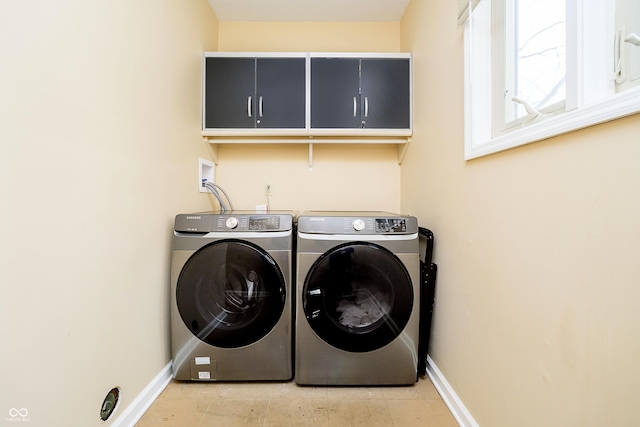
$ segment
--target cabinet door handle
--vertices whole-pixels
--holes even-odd
[[[367,118],[368,116],[368,112],[369,106],[368,101],[368,97],[365,97],[364,102],[364,117]]]
[[[263,117],[263,98],[261,95],[259,98],[259,117]]]
[[[357,109],[357,102],[356,97],[353,97],[353,117],[356,117]]]
[[[247,113],[248,117],[252,117],[252,107],[251,109],[252,104],[251,100],[251,96],[248,96],[247,107]]]

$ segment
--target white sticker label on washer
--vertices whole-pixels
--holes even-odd
[[[210,379],[210,372],[198,372],[198,375],[199,379]]]
[[[195,364],[198,365],[210,365],[211,363],[210,357],[195,357]]]

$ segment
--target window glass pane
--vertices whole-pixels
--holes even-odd
[[[512,82],[510,93],[527,102],[538,111],[565,100],[566,54],[566,2],[562,0],[513,0],[511,11],[514,17],[512,30],[507,32],[508,44],[514,51],[507,55],[513,61],[508,61],[507,66],[510,70],[508,80]],[[507,122],[528,114],[520,103],[506,103],[512,107],[507,109]]]

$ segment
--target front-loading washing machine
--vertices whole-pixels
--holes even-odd
[[[226,213],[209,213],[181,214],[176,216],[172,245],[171,268],[171,342],[174,378],[178,380],[211,381],[258,381],[289,380],[293,377],[291,280],[292,276],[293,216],[289,213],[271,213],[261,214],[233,211]]]
[[[297,222],[297,242],[295,362],[295,382],[301,385],[407,385],[415,383],[417,378],[420,301],[420,270],[418,226],[416,217],[379,212],[308,212],[299,216]]]

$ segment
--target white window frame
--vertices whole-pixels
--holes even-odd
[[[464,159],[468,160],[542,140],[640,112],[640,85],[617,93],[615,88],[613,51],[615,32],[615,0],[568,0],[567,23],[567,94],[564,113],[549,117],[496,137],[491,137],[491,65],[487,66],[486,58],[490,57],[490,40],[489,47],[470,37],[474,27],[473,15],[465,22],[465,126]],[[483,7],[483,0],[477,9]]]
[[[616,65],[616,87],[618,92],[626,90],[632,87],[640,85],[640,45],[637,45],[640,34],[640,2],[637,0],[616,0],[618,7],[616,14],[616,40],[614,50]],[[634,37],[635,41],[625,42],[627,37]]]

